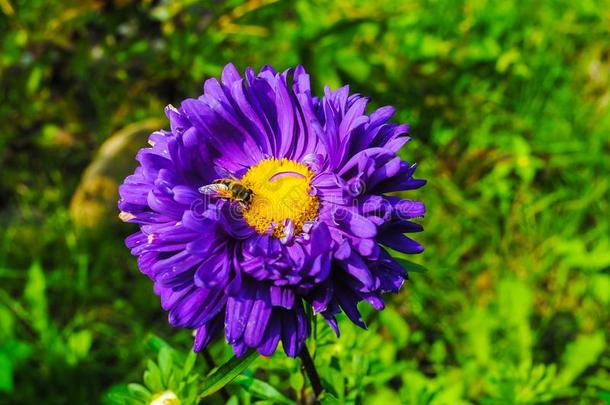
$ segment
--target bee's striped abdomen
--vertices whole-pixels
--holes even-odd
[[[224,178],[213,180],[213,184],[221,185],[226,187],[226,192],[224,192],[230,196],[221,196],[221,198],[227,198],[245,203],[249,203],[252,199],[252,191],[248,188],[239,183],[237,180],[226,178]]]

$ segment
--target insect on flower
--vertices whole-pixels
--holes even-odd
[[[140,226],[125,242],[138,260],[139,269],[151,279],[172,326],[195,329],[194,351],[200,351],[215,337],[222,333],[238,357],[252,349],[269,356],[280,346],[291,358],[299,355],[311,331],[308,313],[318,314],[339,335],[337,315],[343,313],[356,324],[365,328],[357,303],[365,301],[378,311],[384,308],[383,292],[398,292],[408,275],[389,249],[407,254],[422,253],[423,246],[405,234],[423,231],[423,227],[412,219],[424,215],[424,203],[405,199],[404,192],[422,187],[426,181],[412,177],[417,166],[404,160],[398,152],[408,140],[408,125],[390,122],[395,110],[388,106],[367,112],[368,98],[350,93],[348,85],[333,91],[327,87],[321,96],[313,95],[308,74],[302,66],[279,73],[267,65],[258,72],[248,67],[243,75],[230,63],[223,71],[220,79],[207,79],[202,96],[182,101],[179,107],[167,106],[169,129],[156,131],[149,138],[150,147],[137,152],[139,165],[120,187],[120,219]]]
[[[199,192],[206,195],[210,195],[238,202],[243,206],[246,206],[252,200],[253,194],[252,190],[248,188],[234,178],[223,178],[214,180],[212,184],[206,185],[199,188]]]

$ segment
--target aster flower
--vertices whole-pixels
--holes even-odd
[[[305,307],[322,316],[339,336],[336,315],[343,311],[355,324],[365,328],[356,304],[363,300],[378,310],[384,309],[383,292],[397,292],[408,275],[386,248],[409,254],[422,252],[422,246],[404,234],[423,230],[410,219],[424,215],[424,206],[420,202],[401,199],[388,193],[420,188],[426,181],[412,178],[416,166],[403,161],[396,153],[408,140],[407,125],[388,122],[395,110],[389,105],[366,114],[367,98],[349,92],[348,85],[332,92],[327,86],[322,97],[312,95],[308,73],[301,66],[279,73],[267,66],[257,73],[248,67],[243,78],[231,63],[224,68],[220,82],[213,78],[205,82],[202,96],[165,109],[171,128],[153,133],[149,138],[150,148],[141,149],[136,158],[141,165],[120,185],[120,219],[139,225],[140,230],[126,239],[126,245],[138,259],[139,269],[151,279],[172,326],[195,329],[194,350],[199,351],[222,331],[238,357],[252,347],[265,356],[273,353],[281,340],[286,355],[297,357],[311,331]]]

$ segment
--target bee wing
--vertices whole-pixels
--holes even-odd
[[[213,183],[215,184],[210,184],[203,186],[198,189],[199,192],[205,195],[209,195],[224,196],[229,190],[227,186],[228,185]]]

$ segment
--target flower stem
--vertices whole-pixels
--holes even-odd
[[[304,344],[299,356],[302,362],[302,368],[307,374],[316,397],[317,398],[322,394],[323,390],[320,378],[306,345]]]

